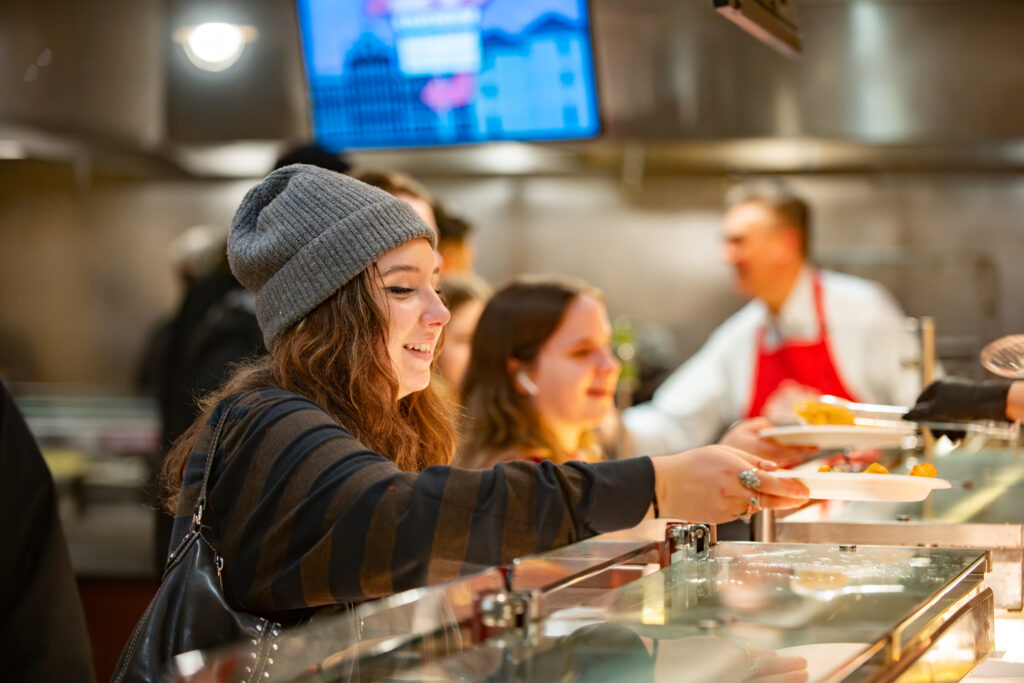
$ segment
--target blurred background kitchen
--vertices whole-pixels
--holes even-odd
[[[822,266],[875,279],[887,286],[910,316],[934,316],[937,354],[949,373],[981,377],[976,354],[987,341],[1024,328],[1024,178],[1024,3],[1017,0],[802,0],[793,4],[803,49],[796,57],[758,40],[716,12],[712,0],[589,0],[602,135],[592,140],[538,144],[507,142],[481,145],[346,153],[352,165],[399,168],[421,181],[448,210],[472,223],[478,273],[494,285],[522,272],[562,272],[602,287],[612,318],[631,323],[650,385],[693,353],[713,329],[742,304],[720,259],[722,199],[729,186],[752,173],[783,177],[810,201],[813,212],[812,257]],[[280,1],[104,0],[93,3],[7,0],[0,7],[0,369],[45,451],[62,496],[62,514],[90,625],[98,676],[105,679],[154,586],[152,521],[141,492],[159,437],[154,401],[138,396],[137,377],[148,336],[179,305],[183,290],[167,248],[192,225],[227,226],[242,195],[287,149],[313,139],[296,4]],[[183,49],[183,27],[222,20],[247,27],[238,61],[217,72],[197,67]]]

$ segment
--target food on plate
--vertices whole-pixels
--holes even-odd
[[[855,425],[855,414],[850,410],[841,406],[826,404],[815,401],[802,401],[795,404],[794,409],[795,415],[809,425]]]
[[[913,466],[910,472],[910,476],[917,476],[934,478],[937,477],[937,469],[930,463],[922,463]]]
[[[864,470],[864,473],[871,474],[890,474],[887,468],[877,463],[873,463]]]
[[[828,465],[822,465],[818,468],[817,472],[832,472],[833,468]]]

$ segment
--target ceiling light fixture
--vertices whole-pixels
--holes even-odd
[[[237,62],[243,51],[246,44],[255,40],[259,32],[252,26],[214,22],[182,27],[173,34],[173,39],[181,44],[190,61],[198,68],[206,71],[217,72],[225,70]]]

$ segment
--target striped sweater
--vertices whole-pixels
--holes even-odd
[[[187,464],[171,545],[173,549],[188,530],[214,428],[224,411],[229,410],[215,456],[203,520],[204,534],[225,561],[223,585],[228,599],[240,609],[286,621],[308,608],[352,603],[460,576],[485,567],[508,563],[516,557],[557,547],[600,533],[636,525],[653,499],[654,469],[647,458],[589,465],[511,462],[482,471],[435,465],[418,474],[400,471],[392,461],[366,448],[313,401],[282,389],[260,389],[242,393],[217,405]]]

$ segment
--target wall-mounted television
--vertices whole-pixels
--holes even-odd
[[[432,146],[505,140],[542,141],[591,138],[600,132],[587,0],[296,0],[315,139],[327,150]]]

